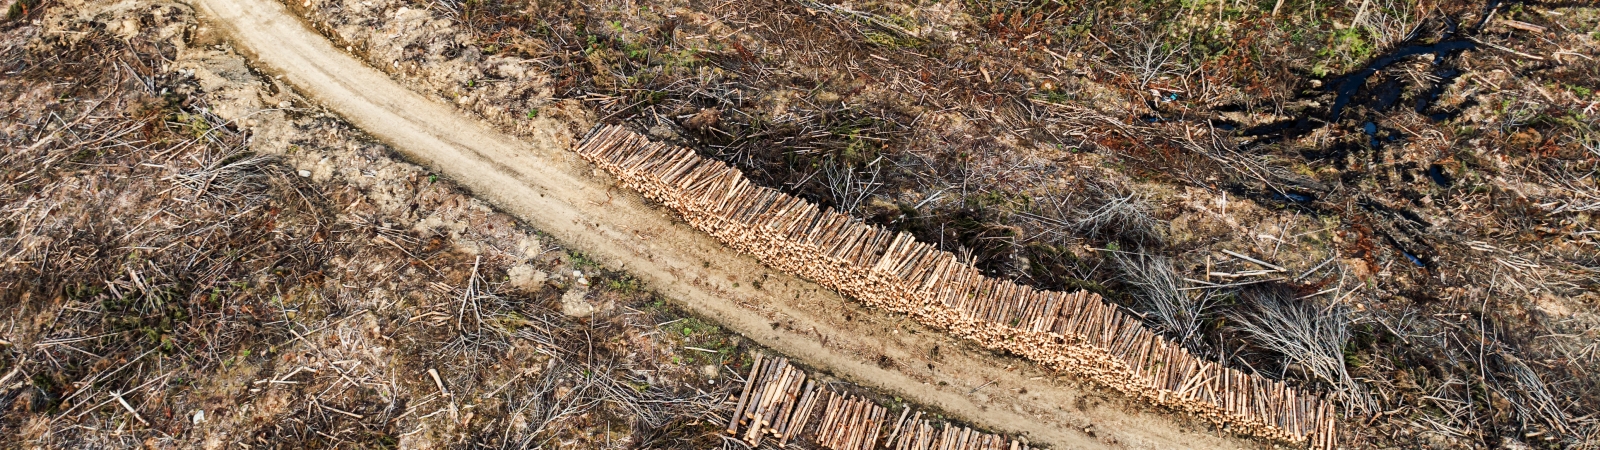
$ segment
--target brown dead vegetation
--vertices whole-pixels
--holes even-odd
[[[82,448],[89,447],[440,447],[617,446],[706,448],[717,444],[718,425],[700,418],[719,409],[738,378],[723,365],[743,365],[740,339],[664,305],[631,279],[568,252],[414,166],[391,162],[389,151],[332,118],[293,106],[289,136],[211,114],[233,100],[200,87],[213,81],[194,72],[232,57],[190,47],[193,16],[184,5],[144,2],[131,9],[88,3],[80,10],[50,5],[0,29],[0,162],[0,392],[0,430],[6,447]],[[296,171],[285,162],[296,158],[349,163],[350,176]],[[293,142],[287,155],[257,153],[252,141],[283,138]],[[564,298],[597,305],[585,318],[563,314]]]
[[[1593,353],[1597,275],[1594,195],[1596,70],[1593,7],[1538,2],[1434,3],[1375,0],[1351,2],[978,2],[833,4],[816,2],[699,3],[413,2],[408,5],[461,28],[462,37],[426,58],[526,61],[541,65],[551,78],[529,81],[549,89],[550,99],[509,98],[495,92],[496,71],[483,70],[445,87],[491,118],[499,108],[583,100],[602,121],[625,121],[661,140],[688,145],[740,168],[761,183],[916,236],[995,274],[1046,289],[1085,288],[1152,315],[1147,284],[1106,257],[1125,250],[1170,258],[1180,284],[1161,294],[1170,299],[1216,299],[1200,321],[1198,347],[1238,367],[1317,385],[1356,383],[1373,396],[1346,404],[1356,443],[1431,446],[1593,445],[1599,357]],[[1304,342],[1350,373],[1334,376],[1285,355],[1275,336],[1237,327],[1231,317],[1271,317],[1263,308],[1310,303],[1350,307],[1348,342]],[[1476,49],[1400,58],[1360,85],[1347,107],[1334,114],[1337,85],[1397,48],[1451,39],[1471,39]],[[385,26],[387,10],[354,14],[332,1],[308,3],[307,17],[359,45],[383,47],[356,26]],[[1273,271],[1222,249],[1279,266]],[[1125,223],[1095,226],[1108,217]]]
[[[1043,288],[1089,289],[1150,315],[1149,298],[1216,299],[1192,344],[1237,367],[1320,386],[1342,383],[1337,367],[1370,392],[1374,406],[1348,405],[1353,446],[1593,446],[1597,391],[1595,165],[1595,10],[1578,3],[1287,2],[1007,2],[826,4],[816,2],[682,3],[416,2],[430,20],[460,20],[465,39],[406,49],[407,60],[370,61],[401,76],[434,79],[423,65],[472,60],[447,80],[457,101],[501,123],[523,118],[621,121],[733,163],[762,183],[917,236],[998,275]],[[155,99],[165,50],[134,38],[128,55],[42,52],[7,73],[7,157],[28,163],[7,164],[6,244],[22,252],[5,266],[10,316],[35,328],[7,328],[0,396],[7,403],[6,430],[38,431],[63,422],[49,407],[94,380],[92,409],[51,439],[127,445],[159,432],[104,433],[143,422],[177,427],[195,408],[166,381],[243,360],[228,376],[276,387],[255,394],[222,376],[218,405],[246,400],[283,407],[261,416],[274,437],[378,439],[415,430],[395,423],[451,418],[428,371],[406,362],[387,391],[327,366],[272,382],[312,361],[263,356],[263,349],[313,342],[387,342],[361,330],[426,329],[407,355],[440,360],[440,386],[470,385],[483,375],[465,370],[522,350],[495,330],[529,302],[465,287],[507,272],[507,261],[456,255],[454,239],[389,225],[407,214],[339,219],[357,193],[323,195],[277,166],[236,150],[240,137],[181,94]],[[1232,132],[1277,123],[1328,121],[1329,84],[1417,34],[1433,40],[1453,23],[1474,33],[1480,48],[1447,57],[1463,74],[1442,77],[1420,56],[1401,62],[1371,80],[1345,118],[1303,134]],[[422,293],[405,314],[374,315],[352,292],[315,298],[293,287],[328,282],[328,266],[383,270],[396,260],[420,281],[385,291]],[[1295,357],[1273,329],[1238,327],[1233,317],[1303,325],[1307,305],[1350,305],[1349,342],[1312,342],[1322,351]],[[396,10],[338,10],[336,2],[307,2],[312,19],[359,53],[377,56],[378,39],[347,29],[381,24]],[[1180,287],[1140,279],[1106,256],[1132,251],[1170,259]],[[1433,79],[1444,80],[1433,111],[1378,106],[1380,85],[1401,85],[1401,105],[1426,95]],[[324,403],[291,402],[347,377],[370,389]],[[607,384],[555,375],[530,386],[522,377],[505,392],[551,385],[593,394]],[[8,22],[6,64],[23,63],[30,25]],[[74,51],[121,52],[119,40],[95,34]],[[149,168],[133,162],[164,151],[190,156]],[[559,405],[527,394],[522,411],[564,411]],[[516,424],[484,407],[467,424]],[[1367,122],[1402,143],[1368,146]],[[48,77],[80,71],[99,79],[51,85]],[[142,196],[113,197],[74,190],[96,185]],[[1220,251],[1231,250],[1288,269],[1277,272]],[[402,392],[414,392],[418,412],[391,405]],[[287,229],[246,240],[229,231]],[[144,201],[177,214],[155,214],[127,201]],[[42,104],[66,109],[22,119]],[[124,30],[127,22],[101,20],[99,29]],[[317,358],[348,361],[318,345]],[[135,104],[147,101],[159,112],[147,117]],[[269,225],[254,214],[279,208]],[[108,59],[125,67],[83,68]],[[554,305],[554,291],[529,296]],[[60,379],[32,380],[59,367]],[[75,151],[115,143],[106,153]],[[1135,225],[1095,225],[1107,217]],[[184,369],[185,354],[205,357]],[[549,78],[517,69],[538,66]],[[486,61],[523,64],[479,68]],[[1434,122],[1425,112],[1454,114]]]

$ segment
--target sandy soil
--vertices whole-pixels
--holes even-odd
[[[241,50],[289,85],[414,159],[459,182],[483,199],[610,266],[633,273],[662,294],[763,344],[846,379],[942,409],[984,427],[1023,434],[1034,442],[1073,448],[1248,448],[1257,444],[1198,431],[1199,423],[1154,412],[1030,368],[1023,362],[975,351],[947,337],[921,329],[902,318],[869,312],[811,283],[775,273],[682,224],[634,194],[613,187],[612,181],[565,151],[575,137],[563,129],[533,130],[518,141],[408,90],[340,50],[285,12],[280,4],[263,0],[197,1],[202,16],[224,31]],[[244,108],[230,113],[243,116],[257,113]]]

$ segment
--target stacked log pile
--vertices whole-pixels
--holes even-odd
[[[718,161],[698,156],[692,150],[656,143],[620,127],[608,126],[595,129],[578,148],[579,155],[615,176],[621,184],[671,208],[692,226],[778,270],[815,281],[870,306],[907,315],[922,324],[974,342],[988,349],[1015,353],[1056,371],[1074,374],[1130,396],[1204,418],[1239,433],[1319,448],[1332,448],[1337,441],[1334,407],[1318,396],[1254,374],[1248,374],[1190,355],[1184,347],[1160,336],[1094,294],[1044,291],[985,276],[953,255],[904,234],[866,225],[845,215],[750,182],[738,170]]]
[[[795,437],[802,436],[819,446],[834,450],[876,450],[882,443],[885,448],[897,450],[1023,450],[1032,448],[1019,441],[1009,441],[1001,436],[945,423],[941,429],[919,412],[913,415],[907,408],[894,420],[891,433],[883,437],[889,416],[888,409],[867,399],[822,388],[783,358],[766,358],[758,354],[736,404],[735,411],[725,431],[755,448],[766,442],[782,448]],[[816,415],[820,415],[814,430],[806,429]]]
[[[1002,436],[978,431],[970,428],[953,426],[947,422],[942,428],[923,418],[922,411],[910,416],[910,409],[905,409],[896,423],[888,439],[887,448],[891,450],[1030,450],[1034,449],[1021,440],[1008,440]]]
[[[811,440],[824,448],[835,450],[876,450],[887,413],[887,409],[869,400],[850,395],[840,394],[828,390],[828,402],[817,431]]]
[[[758,354],[726,430],[729,434],[741,438],[752,447],[760,446],[764,437],[771,435],[780,449],[796,435],[804,430],[819,399],[819,390],[814,380],[808,380],[806,374],[790,365],[786,358],[767,359],[764,363],[762,356]]]

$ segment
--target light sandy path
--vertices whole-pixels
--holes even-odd
[[[634,274],[663,295],[759,343],[842,378],[919,403],[935,406],[972,423],[1002,431],[1024,433],[1031,441],[1061,448],[1239,448],[1259,445],[1206,432],[1184,432],[1194,421],[1140,411],[1129,402],[1059,381],[1021,361],[974,351],[966,344],[916,326],[903,318],[867,311],[810,282],[774,272],[676,220],[633,193],[617,189],[611,179],[577,158],[554,138],[517,140],[411,91],[335,47],[272,0],[193,0],[205,19],[228,34],[243,53],[299,90],[411,159],[455,180],[478,196],[607,265]]]

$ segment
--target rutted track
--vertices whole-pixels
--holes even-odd
[[[334,47],[271,0],[195,0],[199,10],[259,65],[282,77],[306,95],[416,161],[454,179],[490,203],[611,266],[632,272],[664,295],[760,343],[844,378],[942,409],[981,426],[1025,434],[1033,442],[1064,448],[1239,448],[1254,444],[1209,433],[1185,432],[1194,426],[1185,419],[1142,412],[1123,399],[1078,390],[1027,364],[974,351],[942,333],[929,332],[902,318],[869,312],[812,283],[778,273],[676,220],[580,160],[554,132],[519,141],[413,92]]]

